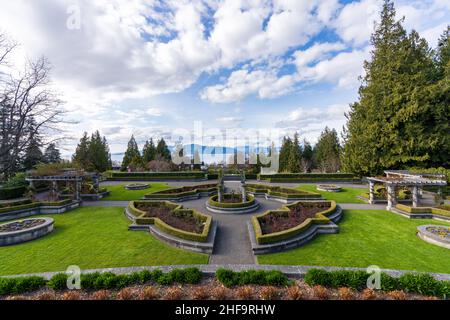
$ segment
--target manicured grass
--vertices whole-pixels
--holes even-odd
[[[369,190],[363,189],[346,187],[345,185],[339,185],[343,188],[341,192],[334,192],[318,191],[316,185],[301,185],[296,189],[307,191],[315,192],[321,194],[325,199],[329,200],[333,200],[339,203],[352,203],[361,204],[365,203],[364,201],[356,198]]]
[[[343,219],[340,223],[340,233],[331,235],[320,235],[303,247],[280,253],[259,256],[258,260],[260,264],[300,265],[319,266],[334,266],[357,267],[365,268],[371,265],[376,265],[382,268],[433,272],[450,273],[450,250],[427,243],[416,236],[416,226],[427,224],[450,225],[436,220],[424,219],[411,220],[386,211],[376,210],[345,210]]]
[[[159,183],[149,182],[150,186],[148,189],[140,190],[129,190],[125,189],[126,183],[118,185],[106,186],[106,188],[110,191],[110,195],[101,200],[108,201],[127,201],[138,200],[142,198],[146,194],[163,190],[173,188],[164,183]]]
[[[77,265],[82,269],[155,265],[200,264],[205,264],[209,261],[207,255],[193,253],[167,245],[151,236],[148,232],[138,231],[128,231],[127,228],[130,223],[123,214],[123,208],[113,207],[85,207],[60,215],[46,215],[55,219],[55,230],[50,234],[40,239],[14,246],[0,247],[0,275],[5,275],[65,270],[69,265]]]

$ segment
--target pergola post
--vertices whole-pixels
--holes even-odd
[[[58,188],[57,182],[58,181],[54,180],[52,182],[52,197],[55,197],[52,199],[57,200],[57,196]]]
[[[76,187],[75,194],[75,198],[78,202],[80,200],[81,184],[79,180],[77,180],[79,179],[75,180]]]
[[[374,181],[369,181],[369,202],[370,204],[374,204],[375,202],[375,198],[374,194],[375,188],[374,190],[375,185]]]
[[[98,193],[99,189],[99,179],[97,175],[93,176],[93,186],[96,193]]]
[[[412,201],[413,207],[418,207],[419,203],[419,187],[417,186],[413,186],[412,191]]]
[[[396,189],[395,185],[391,184],[387,184],[387,210],[391,210],[392,208],[396,206],[397,202],[396,195]]]

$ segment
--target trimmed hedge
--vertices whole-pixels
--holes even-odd
[[[414,293],[424,295],[441,297],[447,300],[450,296],[450,281],[440,281],[428,274],[424,274],[408,273],[404,274],[398,278],[393,277],[383,272],[380,280],[381,290],[386,291],[402,290],[409,293]],[[349,270],[329,271],[318,269],[309,269],[305,276],[305,282],[311,286],[320,285],[333,288],[348,287],[357,290],[361,290],[367,287],[367,279],[371,274],[364,271],[353,271]]]
[[[124,172],[111,171],[103,173],[108,179],[119,180],[157,180],[161,179],[168,180],[174,180],[197,179],[205,179],[206,177],[205,172],[198,172],[194,171],[188,172]]]
[[[35,291],[45,287],[46,281],[43,277],[31,276],[28,277],[8,278],[0,278],[0,296],[17,294],[21,294],[26,292]]]
[[[193,209],[185,209],[180,205],[167,201],[162,201],[158,202],[152,201],[131,201],[128,206],[128,208],[131,214],[136,217],[135,223],[139,225],[147,225],[152,224],[159,228],[162,231],[185,240],[201,242],[206,242],[208,237],[212,221],[212,217],[208,215],[205,215]],[[172,227],[157,217],[146,217],[146,212],[136,208],[136,204],[143,204],[153,206],[163,205],[169,207],[174,215],[191,215],[204,224],[203,230],[201,234],[189,232]]]
[[[4,187],[0,188],[0,200],[6,200],[18,198],[24,197],[23,196],[27,190],[27,187],[28,186],[24,185],[22,186],[8,187]]]
[[[306,199],[311,198],[319,198],[322,196],[318,193],[312,192],[294,189],[292,188],[288,188],[258,184],[246,184],[246,190],[251,193],[265,193],[271,196],[277,197],[285,199],[297,199],[302,198]]]
[[[56,202],[30,202],[23,204],[12,206],[0,208],[0,214],[5,213],[9,213],[9,212],[21,210],[33,208],[37,208],[43,206],[63,206],[68,204],[72,202],[72,200],[71,199],[67,199],[62,201]]]
[[[235,203],[230,203],[218,202],[218,195],[213,195],[215,196],[210,197],[208,201],[209,205],[220,208],[242,208],[252,206],[255,202],[255,200],[253,196],[249,195],[247,195],[247,201],[243,202]],[[224,197],[228,196],[224,193]]]
[[[278,210],[272,210],[260,215],[253,216],[251,221],[253,226],[256,238],[258,244],[269,244],[285,240],[293,237],[303,232],[307,229],[314,224],[326,224],[330,222],[328,216],[335,212],[337,206],[335,201],[326,201],[324,202],[296,202],[292,204],[284,206]],[[278,232],[267,234],[262,234],[262,230],[258,219],[270,214],[288,215],[291,207],[297,205],[298,203],[302,203],[304,205],[310,205],[320,203],[330,203],[330,208],[316,214],[314,218],[308,218],[302,223],[292,228]]]
[[[260,270],[248,270],[239,272],[235,272],[231,270],[221,268],[216,271],[216,277],[224,286],[228,287],[244,285],[265,285],[282,286],[286,286],[289,282],[288,278],[281,271],[275,270],[268,271]]]
[[[171,188],[172,189],[163,190],[151,193],[144,195],[144,199],[157,199],[161,198],[176,199],[194,195],[206,192],[210,193],[217,190],[217,186],[210,184],[203,185],[199,185],[195,187],[197,188],[192,190],[187,190],[187,187]]]
[[[2,203],[0,203],[0,209],[5,208],[7,208],[22,205],[31,203],[33,201],[30,199],[22,199],[20,200],[15,200]]]
[[[429,214],[446,216],[450,217],[450,211],[445,209],[430,207],[412,207],[405,205],[401,204],[397,204],[396,207],[398,209],[411,214],[421,214],[421,213],[425,214]]]
[[[314,182],[335,181],[356,182],[361,181],[361,178],[353,174],[349,173],[330,173],[326,174],[322,173],[280,173],[276,174],[258,174],[257,176],[258,180],[265,180],[271,182]]]

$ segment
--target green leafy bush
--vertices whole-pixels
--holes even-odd
[[[63,273],[59,273],[55,275],[48,281],[47,285],[50,289],[57,290],[63,290],[67,289],[67,281],[68,277],[67,274]]]
[[[288,284],[288,280],[287,276],[280,271],[276,270],[267,271],[261,270],[248,270],[240,272],[235,272],[231,270],[221,268],[217,270],[216,275],[217,278],[224,286],[229,287],[240,285],[251,285],[249,284],[260,285],[283,286]]]
[[[399,283],[402,289],[407,292],[414,293],[431,296],[443,296],[442,287],[442,282],[427,274],[403,274],[399,279]]]
[[[19,294],[27,292],[35,291],[42,288],[46,285],[46,281],[43,277],[31,276],[30,277],[8,278],[0,278],[0,296],[15,294]]]

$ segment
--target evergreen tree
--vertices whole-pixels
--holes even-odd
[[[337,172],[340,167],[340,146],[339,142],[338,135],[335,129],[331,130],[327,126],[321,134],[318,142],[315,147],[315,156],[316,162],[319,168],[323,172]]]
[[[137,162],[139,163],[139,160],[141,157],[137,143],[134,137],[134,135],[133,134],[130,140],[129,140],[126,152],[125,152],[121,167],[121,171],[125,171],[132,161]],[[142,159],[141,158],[140,162],[141,164],[142,163]]]
[[[111,161],[110,157],[109,148],[105,137],[101,137],[101,136],[98,130],[91,136],[88,146],[88,156],[90,167],[86,169],[91,170],[98,172],[103,172],[111,168]]]
[[[156,148],[153,141],[153,138],[150,139],[150,140],[145,143],[143,151],[143,162],[146,164],[151,161],[155,160],[156,156]]]
[[[61,161],[61,157],[59,149],[56,148],[56,144],[54,143],[50,143],[47,147],[44,153],[44,161],[47,163],[57,163]]]
[[[75,152],[73,156],[72,157],[72,161],[80,167],[88,171],[91,167],[92,169],[92,164],[90,160],[89,151],[90,138],[88,137],[88,133],[84,131],[83,135],[78,144]]]
[[[371,38],[373,49],[370,61],[365,62],[365,75],[359,91],[359,101],[351,105],[344,133],[345,146],[342,159],[345,170],[360,174],[378,174],[384,169],[399,169],[411,166],[425,166],[433,163],[436,155],[442,154],[443,140],[448,133],[448,103],[445,111],[445,101],[440,109],[436,110],[436,101],[430,101],[430,87],[436,77],[436,68],[433,62],[432,52],[425,41],[414,31],[408,35],[402,25],[402,20],[396,22],[394,6],[392,0],[385,0],[381,16],[381,21]],[[448,96],[442,95],[442,90],[438,89],[440,96],[448,101]],[[442,157],[438,160],[442,163]]]
[[[34,168],[37,164],[44,161],[44,157],[41,148],[42,143],[38,135],[33,133],[34,131],[35,130],[31,130],[29,137],[28,145],[25,151],[25,154],[22,165],[25,170],[29,170]]]
[[[299,134],[296,132],[294,135],[294,139],[292,142],[292,144],[290,149],[288,158],[287,171],[294,173],[297,173],[301,171],[302,148],[300,144],[299,138]]]
[[[171,161],[171,154],[169,149],[164,139],[162,137],[158,142],[156,149],[156,154],[158,159],[165,161]]]
[[[292,141],[290,137],[284,137],[283,140],[279,155],[279,172],[289,172],[289,157],[291,153],[292,145]]]

